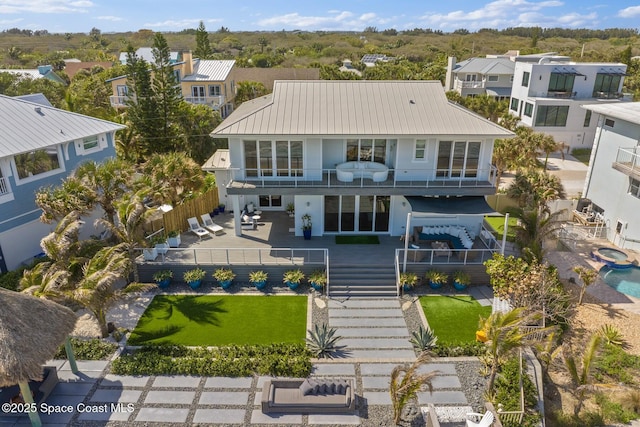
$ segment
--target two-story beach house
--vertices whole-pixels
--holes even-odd
[[[39,218],[41,211],[35,203],[35,193],[39,188],[51,185],[58,185],[81,163],[88,160],[100,161],[115,155],[114,136],[116,131],[125,127],[118,124],[58,109],[48,105],[0,95],[0,272],[15,269],[23,262],[28,261],[41,252],[40,240],[50,232],[55,225],[40,223]]]
[[[513,60],[507,57],[480,58],[476,57],[457,62],[455,57],[449,57],[445,82],[445,91],[457,91],[462,97],[471,97],[481,95],[487,95],[492,96],[499,100],[508,99],[511,95],[515,64]]]
[[[516,61],[509,111],[512,114],[521,118],[521,124],[553,136],[555,140],[573,148],[591,148],[596,132],[596,120],[592,118],[592,110],[580,107],[588,105],[601,105],[607,103],[614,104],[630,100],[621,94],[627,66],[621,63],[579,63],[561,60],[551,57],[542,57],[537,63]]]
[[[495,193],[495,174],[491,162],[494,139],[513,136],[511,132],[447,100],[440,81],[276,81],[273,93],[244,103],[213,131],[212,137],[228,139],[229,149],[211,160],[210,169],[225,174],[219,175],[220,198],[234,213],[236,235],[242,234],[241,215],[246,205],[252,205],[262,210],[284,210],[289,203],[295,204],[295,236],[302,236],[303,214],[312,216],[312,235],[349,234],[380,234],[398,236],[413,233],[414,226],[465,226],[470,235],[479,236],[483,215],[488,209],[483,196]],[[406,230],[409,212],[414,212],[411,230]]]
[[[640,249],[640,222],[637,217],[640,210],[640,101],[630,103],[606,104],[595,104],[584,106],[588,111],[593,113],[593,120],[597,122],[597,128],[584,188],[583,196],[592,203],[584,208],[587,215],[599,216],[603,220],[607,239],[622,248]]]
[[[202,60],[198,58],[193,58],[191,52],[182,52],[180,61],[172,63],[176,78],[180,85],[182,97],[189,103],[207,105],[213,109],[218,110],[223,118],[227,117],[233,110],[233,101],[236,93],[234,71],[235,60]],[[109,80],[112,87],[111,105],[117,108],[126,107],[126,103],[129,98],[129,89],[127,85],[127,76],[123,75]]]
[[[38,79],[42,78],[50,80],[60,84],[67,85],[67,83],[64,79],[57,75],[53,69],[52,65],[42,65],[34,69],[0,69],[0,73],[8,73],[19,76],[22,78]]]

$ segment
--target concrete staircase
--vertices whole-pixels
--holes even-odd
[[[395,270],[393,265],[374,265],[370,264],[364,265],[334,265],[330,265],[330,277],[329,296],[335,298],[364,297],[393,297],[397,296],[397,292],[395,282]]]

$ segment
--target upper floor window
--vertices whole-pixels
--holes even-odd
[[[8,181],[3,175],[2,169],[0,166],[0,197],[6,195],[10,194],[12,192]]]
[[[289,141],[285,140],[275,141],[265,140],[261,141],[249,140],[244,140],[244,149],[246,176],[251,177],[270,177],[274,176],[285,177],[290,176],[292,177],[303,176],[303,145],[302,141]]]
[[[490,82],[498,82],[499,80],[499,76],[497,75],[489,75],[487,79],[489,83]]]
[[[574,74],[552,73],[551,72],[548,90],[550,92],[572,92],[573,90],[575,76]]]
[[[535,126],[565,126],[567,121],[569,106],[557,106],[547,105],[545,106],[539,106],[537,110],[535,121]]]
[[[591,110],[587,110],[585,116],[584,120],[583,127],[589,127],[590,125],[591,118],[592,112]]]
[[[510,108],[513,111],[518,111],[518,107],[519,101],[517,98],[512,97],[511,99]]]
[[[593,96],[596,97],[603,95],[613,94],[618,92],[622,78],[622,75],[616,75],[604,74],[598,73],[596,76],[593,93]]]
[[[221,94],[221,89],[220,85],[209,85],[209,96],[220,96]]]
[[[635,197],[640,198],[640,180],[630,178],[629,194],[630,194]]]
[[[525,102],[524,115],[528,117],[532,117],[533,108],[533,104],[527,102],[526,104]]]
[[[436,173],[437,177],[450,178],[456,177],[473,178],[477,177],[478,171],[481,143],[477,141],[440,141],[438,147],[437,169]]]
[[[614,127],[615,121],[611,119],[605,119],[604,124],[606,126],[610,127]]]
[[[530,72],[524,71],[526,72],[523,72],[522,82],[522,86],[524,87],[528,87],[529,86]]]
[[[97,148],[99,145],[98,137],[96,134],[95,136],[87,137],[88,138],[83,138],[82,144],[85,151],[91,150]]]
[[[175,79],[175,80],[178,84],[181,80],[180,70],[175,69],[173,72]]]
[[[414,160],[423,161],[421,160],[426,160],[426,140],[416,140],[415,145],[414,156]]]
[[[15,155],[14,160],[16,168],[16,172],[19,180],[25,180],[33,177],[47,175],[51,172],[57,171],[61,169],[61,164],[57,147],[50,147],[52,148],[43,149],[21,154]]]
[[[346,161],[371,161],[384,164],[386,161],[386,155],[387,139],[347,139]]]
[[[129,89],[128,88],[126,85],[117,85],[116,88],[117,96],[127,96],[128,94]]]

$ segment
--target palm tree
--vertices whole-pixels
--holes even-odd
[[[43,187],[37,190],[35,196],[35,203],[42,211],[40,218],[41,221],[47,224],[61,219],[73,211],[80,215],[90,212],[95,205],[95,193],[78,179],[72,176],[70,176],[64,180],[60,186],[55,186]]]
[[[547,203],[553,200],[564,198],[565,194],[564,188],[559,178],[544,171],[528,169],[526,171],[517,173],[514,181],[507,190],[508,196],[517,200],[520,207],[524,209],[533,210],[540,212],[547,210]]]
[[[554,235],[561,229],[562,224],[560,217],[564,214],[564,210],[551,213],[534,210],[520,210],[514,211],[514,216],[519,217],[519,224],[514,226],[516,237],[516,243],[523,254],[523,258],[529,262],[536,260],[540,262],[543,260],[545,252],[544,245],[545,241]]]
[[[545,153],[545,159],[543,169],[546,170],[549,156],[552,152],[559,151],[564,161],[564,153],[563,148],[564,144],[555,141],[555,139],[551,135],[540,133],[540,136],[538,142],[539,149]]]
[[[523,316],[524,308],[520,307],[504,313],[500,312],[493,312],[488,318],[480,320],[480,330],[485,332],[487,339],[485,343],[487,348],[487,355],[490,365],[490,371],[488,387],[488,392],[491,393],[494,386],[497,373],[502,362],[516,350],[525,345],[527,336],[532,333],[524,331],[520,328],[531,320],[533,316]]]
[[[67,294],[73,301],[81,305],[94,315],[97,321],[103,338],[108,336],[106,316],[108,310],[126,295],[145,291],[156,285],[152,284],[131,283],[122,288],[115,288],[116,282],[124,278],[131,267],[131,261],[122,248],[123,244],[103,248],[88,262],[83,267],[83,275],[75,288]]]
[[[200,190],[204,183],[204,175],[200,166],[185,154],[180,152],[172,152],[164,154],[154,154],[143,166],[143,170],[146,176],[150,177],[150,183],[152,187],[152,196],[155,201],[162,203],[169,203],[175,206],[195,192]]]
[[[594,283],[598,275],[596,271],[590,268],[586,268],[581,266],[575,266],[573,269],[574,272],[578,274],[579,277],[583,284],[580,290],[578,305],[582,305],[584,295],[585,295],[587,287]]]
[[[123,160],[115,159],[109,159],[102,163],[97,163],[91,160],[82,164],[74,173],[77,178],[95,193],[95,200],[105,212],[105,218],[113,224],[115,221],[115,202],[125,194],[131,187],[131,181],[133,174],[133,169],[131,165]]]
[[[401,418],[403,409],[411,399],[415,398],[418,392],[427,387],[431,393],[433,390],[432,381],[439,371],[432,371],[422,375],[418,371],[419,367],[430,359],[430,355],[426,352],[422,352],[414,363],[407,367],[403,365],[399,365],[394,368],[391,374],[390,387],[390,392],[393,408],[394,424],[399,425]]]
[[[581,365],[579,369],[575,357],[568,351],[563,351],[563,355],[566,367],[572,381],[574,395],[578,401],[574,409],[575,416],[579,414],[586,396],[587,392],[593,389],[591,374],[591,367],[602,345],[602,336],[597,332],[592,334],[583,354],[581,360]]]

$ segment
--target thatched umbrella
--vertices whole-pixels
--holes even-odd
[[[27,383],[31,379],[41,379],[43,371],[42,365],[54,356],[59,345],[63,343],[74,328],[76,321],[76,316],[71,310],[54,302],[34,297],[29,295],[0,288],[0,387],[19,384],[25,401],[31,404],[32,400]],[[31,418],[32,424],[40,425],[39,416],[37,421]]]

